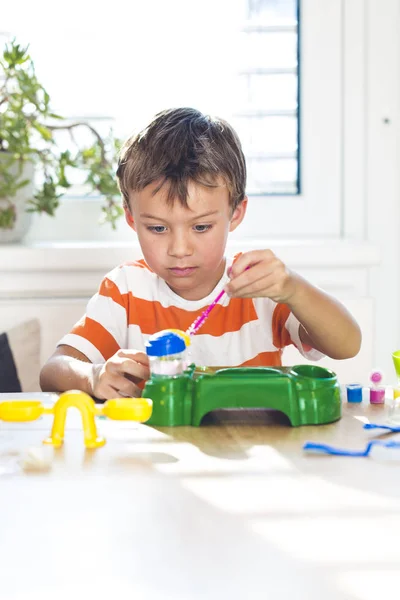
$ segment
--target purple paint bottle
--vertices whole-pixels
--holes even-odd
[[[370,379],[372,383],[370,390],[370,404],[384,404],[385,400],[385,387],[379,385],[381,382],[383,377],[381,371],[373,371],[371,374]]]

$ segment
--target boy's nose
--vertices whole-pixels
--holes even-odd
[[[170,244],[168,252],[170,256],[173,256],[177,258],[182,258],[186,256],[190,256],[193,252],[192,246],[187,236],[179,235],[173,237]]]

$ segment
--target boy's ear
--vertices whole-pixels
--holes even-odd
[[[136,231],[136,227],[135,222],[129,208],[125,206],[124,208],[125,218],[126,221],[129,227],[130,227],[135,231]]]
[[[229,230],[230,232],[234,231],[243,220],[246,213],[248,200],[247,196],[244,197],[244,198],[236,208],[233,213],[232,217],[231,218]]]

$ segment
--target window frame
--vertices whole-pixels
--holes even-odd
[[[328,3],[323,3],[318,0],[300,0],[299,5],[299,63],[298,67],[299,81],[299,194],[286,195],[282,194],[249,196],[249,206],[246,218],[235,236],[247,238],[280,237],[340,237],[342,230],[343,121],[343,72],[342,42],[343,26],[343,0],[332,0]]]

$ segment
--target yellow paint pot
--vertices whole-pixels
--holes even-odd
[[[152,413],[152,400],[145,398],[118,398],[109,400],[101,407],[97,409],[98,414],[102,414],[108,418],[115,420],[130,420],[144,422],[148,420]]]
[[[8,401],[0,402],[0,420],[11,422],[33,421],[39,418],[44,413],[45,409],[40,401],[30,401]]]

